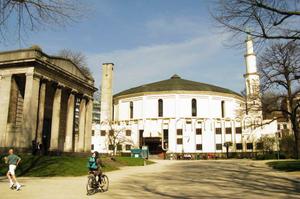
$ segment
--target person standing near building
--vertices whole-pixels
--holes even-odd
[[[9,165],[9,169],[7,173],[7,176],[9,180],[10,184],[10,188],[13,189],[14,187],[15,184],[16,186],[16,190],[20,190],[21,186],[17,181],[15,174],[16,167],[17,167],[21,160],[21,158],[19,156],[15,155],[13,149],[9,149],[9,154],[6,158],[5,156],[5,163]]]

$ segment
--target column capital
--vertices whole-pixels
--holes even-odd
[[[93,100],[93,97],[90,96],[86,94],[83,94],[82,98],[85,98],[87,100]]]
[[[79,93],[78,90],[74,89],[71,89],[70,94],[71,94],[75,95]]]
[[[63,89],[61,88],[65,87],[65,85],[58,82],[54,82],[53,86],[58,89]]]
[[[41,76],[41,82],[44,83],[50,82],[52,80],[50,78],[43,76]]]
[[[39,74],[30,72],[29,72],[25,73],[25,75],[26,77],[33,76],[33,78],[37,78],[42,79],[43,76]]]
[[[11,78],[13,74],[1,74],[0,76],[0,80],[6,78]]]
[[[57,85],[58,89],[59,87],[60,89],[65,87],[65,85],[60,83],[58,83]]]

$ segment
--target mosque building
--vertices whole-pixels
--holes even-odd
[[[221,154],[226,152],[225,143],[230,143],[229,152],[251,152],[259,150],[259,146],[258,139],[263,135],[270,135],[274,136],[277,132],[277,121],[269,121],[263,120],[260,97],[259,84],[259,77],[256,64],[256,56],[253,49],[253,42],[250,36],[246,40],[246,52],[245,56],[246,70],[245,78],[246,92],[246,97],[229,89],[212,85],[184,79],[178,75],[174,75],[168,79],[132,88],[113,95],[112,90],[113,74],[114,64],[108,63],[102,65],[101,104],[101,113],[100,124],[93,124],[92,149],[102,153],[111,153],[116,150],[126,153],[130,153],[130,149],[148,146],[150,154],[195,154],[208,153]]]

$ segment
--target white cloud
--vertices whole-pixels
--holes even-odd
[[[117,50],[112,52],[90,55],[88,56],[89,64],[96,80],[96,85],[100,85],[101,72],[100,63],[111,62],[115,63],[114,90],[116,92],[146,83],[160,80],[168,78],[175,73],[181,74],[188,70],[190,70],[194,67],[210,59],[215,59],[215,58],[221,47],[221,40],[223,39],[213,35],[197,38],[183,42],[157,45],[139,47],[132,49]]]

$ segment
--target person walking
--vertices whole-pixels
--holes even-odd
[[[10,188],[13,189],[14,187],[14,185],[16,185],[16,189],[17,191],[20,190],[21,186],[18,182],[16,178],[15,172],[16,168],[19,164],[21,160],[21,158],[19,156],[15,155],[13,149],[9,149],[9,154],[6,158],[5,156],[5,163],[9,165],[9,169],[7,173],[7,176],[9,180],[10,184]]]

